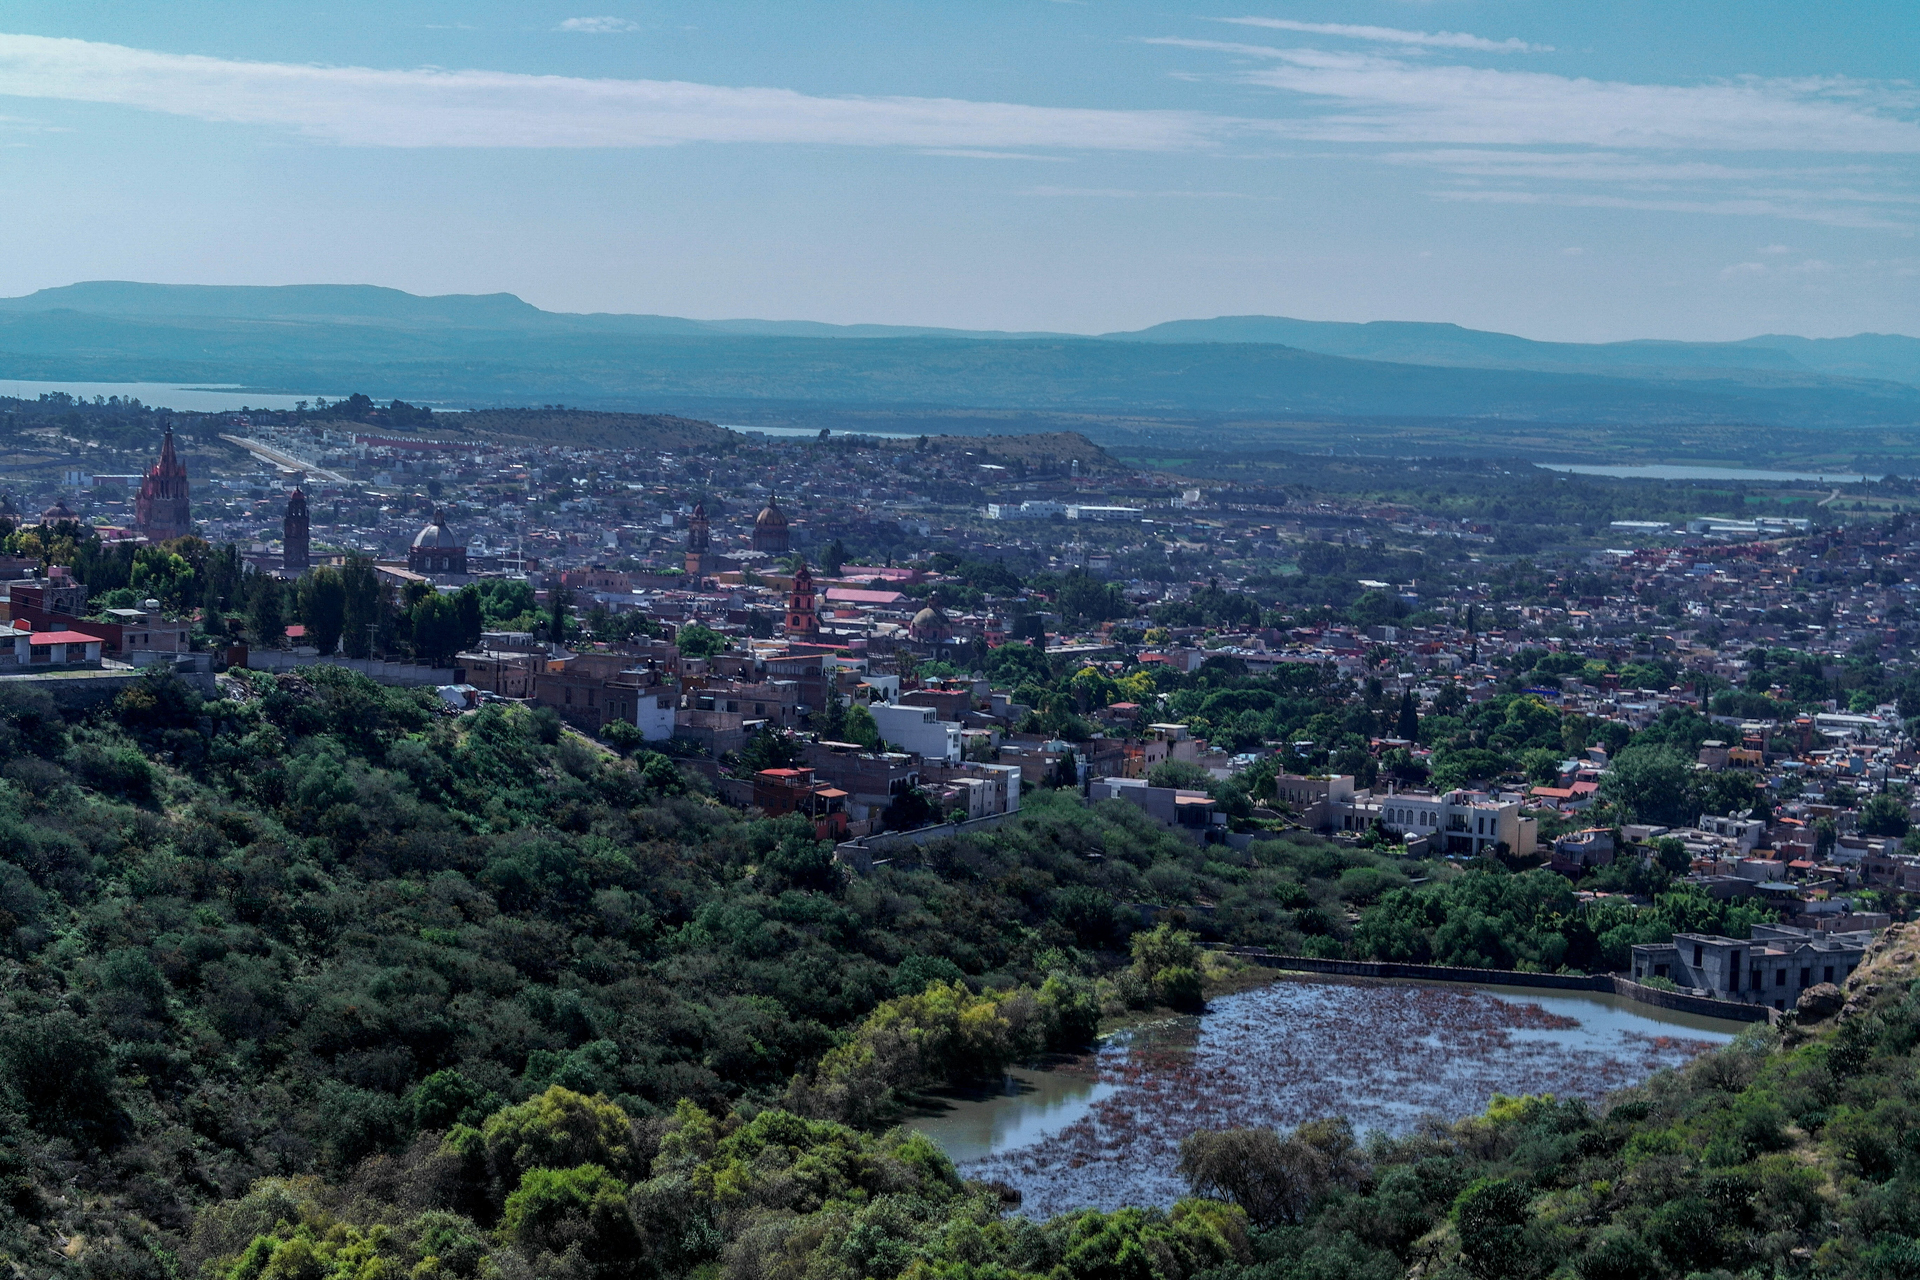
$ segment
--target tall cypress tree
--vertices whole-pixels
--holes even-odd
[[[1397,717],[1396,736],[1410,741],[1418,738],[1418,718],[1416,706],[1411,690],[1405,690],[1403,695]]]

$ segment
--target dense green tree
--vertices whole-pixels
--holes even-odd
[[[285,637],[285,594],[283,586],[277,578],[265,573],[248,574],[245,587],[247,628],[253,642],[263,647],[276,647]]]
[[[320,566],[303,575],[297,584],[297,607],[300,620],[306,629],[306,638],[323,656],[332,654],[338,647],[345,626],[346,608],[346,588],[340,572],[332,566]]]
[[[710,657],[728,647],[727,637],[696,621],[681,627],[676,634],[675,643],[683,657],[699,659]]]
[[[375,638],[386,611],[381,585],[372,560],[356,553],[348,553],[341,569],[342,585],[344,593],[342,641],[345,653],[351,658],[366,658],[372,655]]]
[[[1906,804],[1898,797],[1884,793],[1870,797],[1861,808],[1859,830],[1868,835],[1892,837],[1905,836],[1911,825]]]
[[[1671,746],[1658,744],[1641,745],[1636,743],[1615,757],[1601,783],[1601,795],[1638,821],[1673,826],[1689,826],[1700,815],[1694,810],[1693,759]]]
[[[445,666],[455,653],[459,652],[465,638],[459,608],[454,598],[440,592],[431,592],[415,602],[410,615],[412,646],[417,659],[435,666]]]
[[[555,586],[549,589],[548,616],[544,626],[546,637],[555,644],[566,645],[571,623],[571,612],[574,600],[571,590],[563,586]]]

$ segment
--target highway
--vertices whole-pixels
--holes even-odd
[[[222,433],[220,438],[242,448],[253,456],[284,471],[300,472],[327,482],[343,485],[354,485],[356,482],[345,476],[301,459],[264,443],[248,438]]]

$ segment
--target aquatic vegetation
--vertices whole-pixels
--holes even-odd
[[[1681,1066],[1727,1035],[1649,1034],[1643,1031],[1584,1032],[1580,1021],[1523,997],[1499,996],[1476,987],[1357,982],[1317,978],[1285,980],[1215,1001],[1210,1014],[1150,1026],[1108,1041],[1094,1059],[1102,1081],[1118,1086],[1077,1121],[1038,1143],[962,1166],[965,1176],[1003,1181],[1023,1193],[1023,1211],[1041,1216],[1088,1205],[1171,1204],[1188,1190],[1178,1170],[1180,1143],[1195,1132],[1255,1127],[1287,1129],[1327,1116],[1345,1116],[1357,1131],[1411,1132],[1430,1116],[1450,1120],[1479,1113],[1499,1094],[1544,1094],[1597,1102],[1610,1091],[1641,1082],[1662,1068]]]

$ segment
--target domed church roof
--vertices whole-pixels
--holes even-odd
[[[787,518],[778,506],[775,496],[770,492],[767,504],[758,514],[755,521],[755,529],[786,528],[788,524]]]
[[[449,549],[456,548],[462,544],[447,526],[444,510],[436,512],[434,521],[423,528],[413,541],[412,547],[422,549],[445,548]]]

